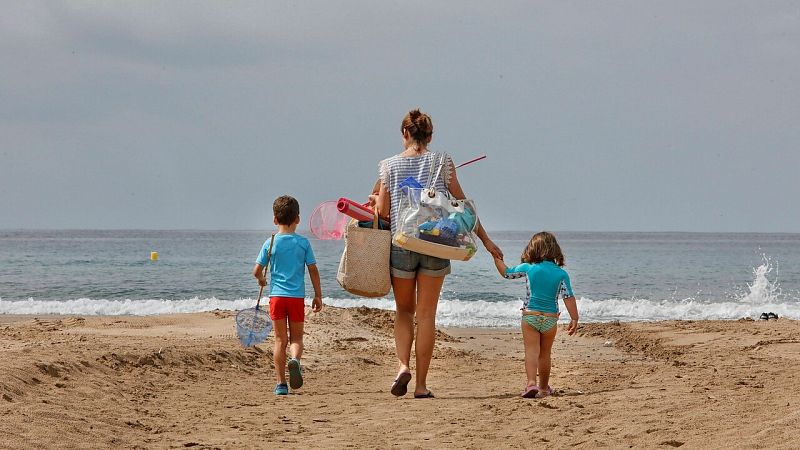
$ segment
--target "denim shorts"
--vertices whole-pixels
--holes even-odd
[[[450,260],[430,256],[411,251],[392,245],[390,255],[391,275],[398,278],[415,279],[417,274],[422,274],[433,277],[443,277],[451,272]]]

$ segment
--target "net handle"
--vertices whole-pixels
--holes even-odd
[[[275,237],[275,233],[272,233],[270,240],[266,262],[262,271],[262,275],[264,279],[266,279],[266,275],[270,262],[272,249],[274,242]],[[263,291],[265,286],[260,286],[260,288],[255,309],[258,310],[260,305],[260,301],[262,297]]]

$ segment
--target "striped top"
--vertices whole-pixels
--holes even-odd
[[[379,166],[380,179],[390,194],[391,203],[390,208],[391,230],[393,235],[397,229],[400,198],[403,194],[399,185],[403,181],[409,177],[414,177],[423,187],[428,187],[428,180],[431,173],[435,176],[439,164],[444,160],[444,166],[435,184],[436,190],[447,191],[449,182],[454,169],[453,161],[449,154],[427,151],[419,156],[404,156],[396,155],[380,161]],[[442,159],[440,155],[445,155]]]

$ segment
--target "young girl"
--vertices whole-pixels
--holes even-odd
[[[521,259],[522,264],[510,268],[506,266],[502,259],[494,258],[495,264],[502,277],[509,278],[520,278],[527,275],[527,299],[522,314],[522,328],[525,351],[525,364],[527,376],[527,385],[521,396],[527,398],[542,398],[553,394],[552,388],[548,385],[551,366],[551,349],[557,332],[558,308],[558,298],[562,297],[571,319],[566,329],[569,335],[573,335],[578,328],[578,311],[568,275],[564,268],[564,256],[554,235],[548,232],[539,232],[532,237],[522,254]],[[537,384],[537,371],[539,376],[539,384]]]

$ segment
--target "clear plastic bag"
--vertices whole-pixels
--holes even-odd
[[[446,191],[439,191],[434,188],[436,179],[441,173],[441,164],[426,188],[403,187],[399,207],[398,222],[393,240],[394,245],[415,252],[445,259],[462,260],[469,260],[477,251],[476,238],[474,232],[477,222],[477,212],[473,201],[469,199],[456,200]]]

